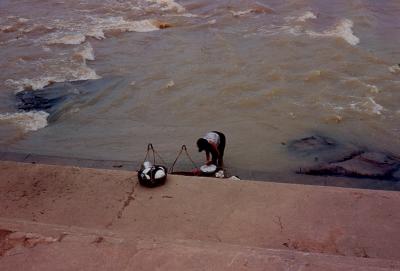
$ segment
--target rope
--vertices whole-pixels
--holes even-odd
[[[185,144],[184,146],[183,144],[182,149],[184,149],[187,156],[191,162],[194,167],[194,168],[198,168],[196,164],[192,158],[191,157],[188,151],[187,152],[187,148]]]
[[[170,169],[170,173],[172,173],[174,169],[174,167],[180,156],[181,156],[182,152],[185,152],[186,155],[191,162],[193,166],[193,168],[197,169],[198,168],[196,164],[191,157],[187,150],[187,149],[186,145],[182,145],[181,149],[178,154]]]
[[[154,150],[153,146],[150,142],[147,147],[147,150],[146,155],[144,159],[142,165],[146,160],[147,162],[149,155],[151,149],[153,152],[153,164],[155,163]]]
[[[175,165],[181,154],[183,150],[183,145],[182,147],[176,158],[173,163],[170,169],[170,173],[172,173]]]
[[[157,151],[156,152],[152,144],[153,143],[149,143],[147,147],[147,150],[146,155],[142,163],[142,164],[150,158],[150,152],[152,152],[153,160],[153,165],[157,164],[156,163],[156,156],[160,159],[165,166],[166,164],[166,162],[164,160]],[[139,169],[141,166],[140,164]]]
[[[154,152],[161,161],[165,166],[167,164],[157,151],[156,152],[153,148],[153,154]]]

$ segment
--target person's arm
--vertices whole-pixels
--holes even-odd
[[[210,159],[210,152],[206,150],[206,164],[209,165],[212,161]]]
[[[210,149],[211,155],[211,161],[208,163],[211,164],[217,165],[217,161],[219,158],[219,152],[217,146],[213,144],[209,144],[211,145],[211,151]]]
[[[206,163],[207,165],[214,164],[216,165],[219,157],[219,151],[217,145],[213,143],[209,142],[209,149],[206,149],[206,155],[207,161]],[[211,153],[211,158],[210,156]]]

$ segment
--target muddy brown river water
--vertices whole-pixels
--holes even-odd
[[[375,150],[400,155],[400,65],[400,2],[387,0],[254,1],[156,0],[116,1],[79,0],[63,1],[38,0],[22,1],[1,0],[0,6],[0,150],[6,151],[98,159],[142,161],[147,143],[152,142],[164,159],[172,163],[182,144],[186,144],[195,161],[200,164],[204,158],[195,148],[196,139],[211,129],[221,131],[227,135],[226,165],[230,172],[250,178],[291,176],[298,168],[315,163],[317,154],[307,155],[292,152],[286,147],[292,140],[314,135],[322,135],[334,139],[341,147],[317,159],[334,159],[353,149]],[[83,87],[70,87],[68,91],[74,94],[72,98],[57,105],[57,110],[17,110],[15,94],[21,90],[37,91],[47,86],[78,80],[91,80]]]

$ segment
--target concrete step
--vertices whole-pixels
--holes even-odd
[[[6,257],[0,257],[0,270],[127,270],[133,265],[137,270],[174,269],[239,270],[247,266],[227,267],[236,254],[243,255],[243,261],[253,262],[255,270],[290,270],[359,270],[357,266],[375,268],[400,269],[397,263],[400,259],[400,193],[394,192],[255,182],[250,181],[242,182],[180,176],[169,176],[166,184],[153,190],[139,186],[134,172],[121,170],[109,170],[0,161],[0,239],[9,240],[0,249]],[[15,231],[12,240],[4,239]],[[23,235],[31,232],[35,235]]]
[[[212,242],[193,240],[146,239],[145,236],[133,238],[122,233],[104,230],[56,225],[19,220],[0,219],[0,270],[4,271],[27,270],[50,270],[54,271],[63,270],[116,270],[120,271],[141,270],[296,270],[308,271],[321,270],[327,271],[346,270],[362,271],[382,270],[400,270],[400,262],[391,260],[364,258],[300,252],[291,250],[272,249],[237,245],[218,242]]]

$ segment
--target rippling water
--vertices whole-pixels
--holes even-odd
[[[167,161],[172,161],[182,144],[187,144],[196,161],[200,162],[203,158],[195,149],[195,140],[209,130],[219,130],[227,135],[226,163],[232,172],[242,169],[271,173],[292,172],[313,159],[289,154],[284,144],[291,140],[314,134],[323,134],[345,143],[400,154],[399,134],[400,96],[400,2],[396,0],[308,1],[186,1],[150,0],[146,1],[88,0],[54,1],[39,0],[21,1],[1,0],[0,5],[0,148],[4,150],[89,158],[141,161],[148,142],[152,142]],[[44,111],[19,112],[15,106],[14,93],[26,89],[34,91],[51,83],[98,78],[111,83],[102,87],[96,86],[96,94],[82,97],[65,107],[53,119]]]

